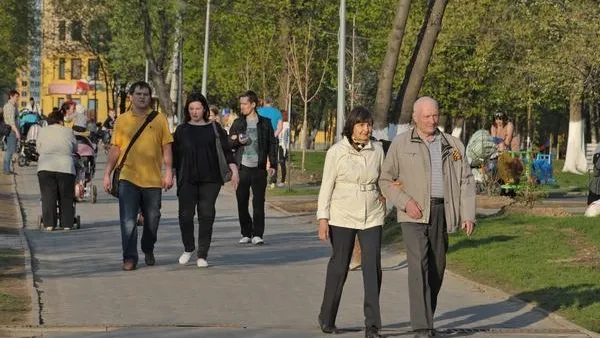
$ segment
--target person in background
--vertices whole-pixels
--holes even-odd
[[[20,96],[19,92],[15,90],[11,90],[8,95],[8,102],[4,105],[3,110],[4,122],[13,129],[6,138],[6,147],[3,162],[3,173],[6,175],[12,175],[14,172],[12,167],[13,163],[13,156],[17,150],[17,145],[22,136],[19,130],[18,111],[17,106],[16,106]]]
[[[475,227],[475,184],[470,167],[465,155],[465,147],[459,139],[438,130],[439,110],[437,102],[432,97],[420,97],[413,105],[413,117],[415,128],[396,136],[391,144],[384,162],[379,183],[385,197],[396,206],[398,220],[401,224],[402,232],[407,254],[410,315],[411,325],[415,333],[414,337],[430,337],[434,335],[433,321],[446,265],[446,255],[448,248],[448,233],[456,231],[461,226],[467,236],[471,236]]]
[[[494,120],[490,129],[491,136],[497,140],[497,147],[499,151],[511,150],[512,151],[519,151],[519,147],[520,139],[515,131],[514,126],[512,122],[508,121],[506,114],[502,112],[498,112],[494,114]]]
[[[178,261],[183,265],[187,264],[196,249],[194,235],[194,217],[197,209],[198,215],[197,267],[208,267],[207,257],[211,242],[213,227],[216,212],[215,206],[221,187],[224,183],[220,171],[215,138],[215,127],[221,140],[222,149],[232,172],[232,185],[235,190],[239,182],[239,176],[233,153],[229,145],[226,133],[219,124],[209,118],[209,107],[206,99],[201,93],[192,93],[188,98],[184,108],[184,124],[179,125],[174,133],[173,154],[173,163],[177,184],[177,194],[179,206],[179,222],[184,250]]]
[[[277,139],[281,133],[283,124],[281,112],[277,108],[273,106],[274,102],[273,98],[267,97],[264,101],[264,106],[256,109],[259,115],[264,117],[270,119],[271,124],[274,131],[274,135]],[[277,179],[277,165],[275,165],[275,173],[270,178],[270,188],[275,188]]]
[[[220,126],[222,122],[220,117],[218,108],[215,106],[211,105],[209,108],[210,112],[208,119],[210,121],[216,121]]]
[[[240,244],[249,244],[260,245],[264,244],[263,238],[265,227],[265,199],[267,180],[267,175],[274,176],[276,165],[277,140],[274,136],[274,132],[270,120],[257,114],[258,97],[254,91],[246,91],[239,96],[241,116],[234,121],[229,132],[229,142],[235,153],[235,157],[239,170],[240,181],[236,193],[238,212],[242,238],[238,240]],[[250,189],[252,189],[252,201],[253,217],[249,213],[249,207]],[[270,163],[267,169],[267,159]]]
[[[40,109],[38,104],[35,101],[34,97],[30,97],[30,99],[26,107],[27,110],[35,113],[41,116],[41,109]]]
[[[278,137],[278,163],[281,169],[281,181],[276,185],[279,187],[284,187],[286,179],[287,174],[287,170],[286,163],[288,159],[289,153],[289,146],[288,148],[290,137],[290,124],[288,120],[288,115],[284,112],[282,125],[282,129]],[[277,176],[277,172],[274,176],[276,182]]]
[[[381,246],[382,230],[385,214],[385,202],[378,184],[380,174],[384,159],[383,149],[379,143],[370,140],[373,122],[372,114],[364,107],[356,107],[349,114],[342,133],[343,138],[331,147],[327,152],[323,172],[323,177],[319,193],[317,217],[319,221],[318,232],[319,240],[331,242],[332,252],[327,268],[326,283],[318,321],[321,330],[325,333],[338,333],[335,324],[344,284],[346,280],[355,239],[357,236],[362,248],[362,270],[364,291],[365,338],[380,338],[381,321],[379,297],[382,279],[381,260]]]
[[[589,205],[594,202],[600,199],[600,144],[598,144],[594,152],[592,159],[593,168],[593,172],[590,180],[588,186],[588,191],[587,204]]]
[[[54,110],[47,118],[48,126],[40,129],[36,142],[36,147],[39,154],[37,172],[41,194],[42,210],[42,221],[47,230],[51,231],[57,227],[57,204],[60,210],[60,224],[63,229],[69,229],[73,226],[75,213],[74,208],[75,164],[73,156],[77,149],[75,137],[71,128],[65,127],[63,122],[64,116],[63,112],[59,110]]]

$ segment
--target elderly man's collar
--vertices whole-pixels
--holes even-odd
[[[417,131],[417,128],[413,128],[411,131],[411,142],[424,142],[424,141],[419,135]],[[443,140],[443,136],[442,133],[437,127],[434,135],[434,139],[437,138],[441,137]]]

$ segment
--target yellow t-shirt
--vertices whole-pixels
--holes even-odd
[[[162,146],[173,142],[173,138],[170,132],[166,118],[162,113],[159,113],[146,127],[135,142],[128,154],[120,175],[120,179],[128,181],[140,187],[145,188],[154,187],[159,189],[162,185],[162,175],[161,171],[163,162]],[[133,136],[145,121],[146,115],[142,116],[138,116],[131,112],[127,112],[119,116],[115,121],[113,132],[112,145],[120,147],[121,153],[116,165],[119,164]]]

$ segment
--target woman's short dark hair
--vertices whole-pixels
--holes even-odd
[[[199,102],[203,105],[204,110],[202,118],[205,122],[209,122],[209,107],[208,102],[204,95],[200,93],[194,92],[189,95],[186,101],[184,108],[184,122],[188,122],[192,119],[191,118],[189,110],[189,105],[193,102]]]
[[[342,135],[347,137],[351,142],[352,140],[353,129],[356,124],[363,123],[369,123],[371,126],[373,123],[373,117],[370,111],[364,107],[359,106],[354,108],[348,115],[343,130]]]
[[[63,115],[64,116],[68,110],[69,110],[71,106],[76,106],[76,102],[74,101],[65,101],[61,106],[60,111],[62,111]]]
[[[64,121],[64,115],[63,111],[55,108],[52,112],[48,115],[47,120],[48,125],[51,125],[60,123]]]

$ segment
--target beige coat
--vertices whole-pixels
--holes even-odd
[[[379,183],[385,197],[397,207],[397,217],[399,222],[429,223],[430,213],[430,201],[431,167],[428,148],[413,129],[395,137],[388,151],[383,167]],[[441,133],[441,141],[443,165],[445,212],[448,232],[454,232],[460,225],[462,221],[475,221],[475,183],[469,166],[466,159],[464,146],[457,138],[445,133]],[[413,219],[406,214],[405,205],[411,199],[415,200],[423,209],[421,219]],[[398,184],[392,184],[395,180]]]
[[[384,225],[385,205],[379,198],[381,194],[378,184],[379,175],[384,158],[383,147],[377,142],[370,142],[360,151],[355,150],[345,136],[343,139],[332,146],[327,152],[323,172],[323,177],[319,194],[317,219],[329,219],[329,224],[342,227],[357,229],[366,229],[371,227]]]

